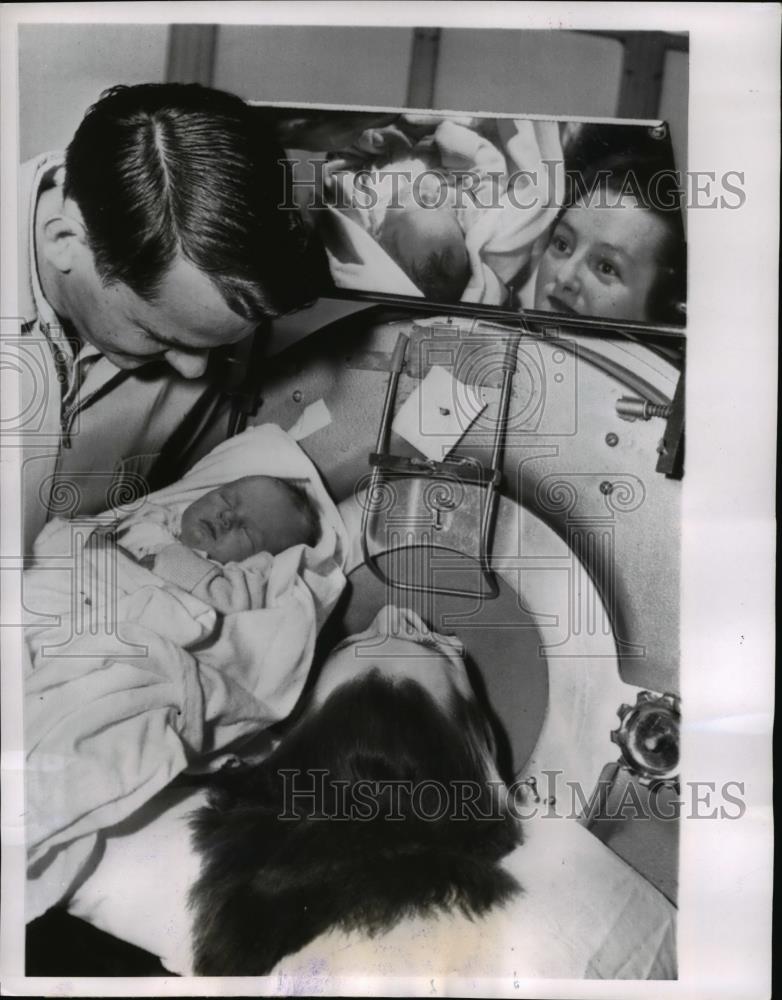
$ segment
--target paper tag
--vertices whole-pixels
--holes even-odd
[[[296,441],[300,441],[332,423],[332,417],[323,399],[320,399],[306,407],[294,425],[288,430],[288,434]]]
[[[447,370],[439,366],[433,366],[423,381],[400,408],[391,429],[430,459],[441,461],[452,451],[470,427],[487,406],[495,391],[481,386],[470,386],[453,377]]]

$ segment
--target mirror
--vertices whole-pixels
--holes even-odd
[[[663,122],[587,121],[450,113],[256,105],[267,121],[270,117],[287,158],[288,204],[295,205],[326,247],[331,275],[341,295],[417,299],[440,305],[464,304],[516,315],[533,311],[570,319],[684,327],[686,302],[686,248],[680,190],[668,128]]]

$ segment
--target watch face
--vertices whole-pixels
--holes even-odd
[[[424,299],[427,304],[470,307],[505,315],[531,314],[536,319],[573,327],[581,322],[683,328],[686,308],[686,253],[681,165],[676,164],[668,126],[663,122],[595,121],[378,109],[352,109],[258,105],[259,120],[271,118],[287,155],[286,205],[298,208],[307,227],[316,232],[326,250],[332,279],[341,297]]]
[[[671,695],[655,696],[647,692],[642,692],[636,705],[631,709],[627,706],[622,706],[620,727],[612,734],[612,738],[618,745],[626,764],[635,772],[652,779],[666,779],[675,777],[678,769],[680,752],[679,730],[680,726],[680,716],[677,698]]]
[[[679,729],[678,724],[667,711],[649,710],[639,716],[631,745],[641,763],[654,772],[662,774],[672,772],[679,764]]]

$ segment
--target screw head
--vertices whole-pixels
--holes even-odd
[[[606,433],[605,442],[609,447],[615,447],[618,443],[619,439],[617,434],[613,432]]]
[[[608,481],[604,481],[600,483],[600,490],[602,494],[606,495],[610,495],[613,491],[614,487],[612,483]]]
[[[295,390],[292,394],[293,401],[299,403],[302,399],[302,392],[299,390]]]

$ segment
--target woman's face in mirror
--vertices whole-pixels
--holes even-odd
[[[650,294],[659,272],[659,260],[666,237],[665,223],[651,211],[639,205],[634,198],[626,196],[610,206],[587,206],[579,204],[567,210],[558,221],[539,265],[535,289],[535,309],[578,315],[643,322],[649,320],[648,306]]]

